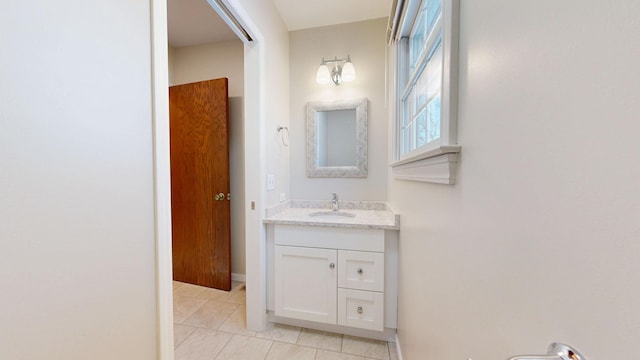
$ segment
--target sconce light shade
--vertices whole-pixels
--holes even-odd
[[[334,85],[339,85],[343,82],[355,81],[355,69],[353,64],[348,55],[347,58],[339,59],[335,56],[333,60],[326,60],[323,57],[321,64],[316,73],[316,80],[318,84],[328,84],[333,81]],[[327,65],[327,63],[333,64],[332,70],[330,71]]]
[[[343,65],[342,72],[342,80],[346,82],[354,81],[356,76],[355,69],[352,62],[349,60]]]
[[[329,70],[326,64],[322,63],[319,67],[317,71],[316,78],[317,83],[320,84],[327,84],[331,81],[330,74]]]

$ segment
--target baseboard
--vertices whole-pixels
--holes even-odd
[[[232,273],[231,279],[233,280],[231,281],[246,282],[246,275],[244,274],[240,274]]]
[[[395,339],[395,346],[398,360],[403,360],[402,352],[401,350],[399,338],[398,339],[398,335],[396,332]]]

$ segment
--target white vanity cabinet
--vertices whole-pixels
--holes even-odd
[[[277,225],[273,229],[273,270],[270,290],[273,296],[273,313],[277,319],[293,319],[337,326],[336,328],[321,328],[340,332],[340,327],[383,332],[387,328],[396,329],[397,281],[397,236],[392,236],[398,232],[375,229],[319,227],[315,226]]]

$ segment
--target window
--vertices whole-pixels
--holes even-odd
[[[395,134],[393,171],[396,178],[451,184],[455,182],[455,166],[460,148],[457,144],[456,134],[457,94],[457,22],[458,0],[406,0],[397,7],[392,26],[391,37],[396,56]]]

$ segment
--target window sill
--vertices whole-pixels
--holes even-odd
[[[456,176],[456,167],[459,153],[461,150],[461,146],[442,146],[414,156],[409,158],[397,161],[391,164],[393,176],[397,179],[426,182],[444,184],[455,184]]]

